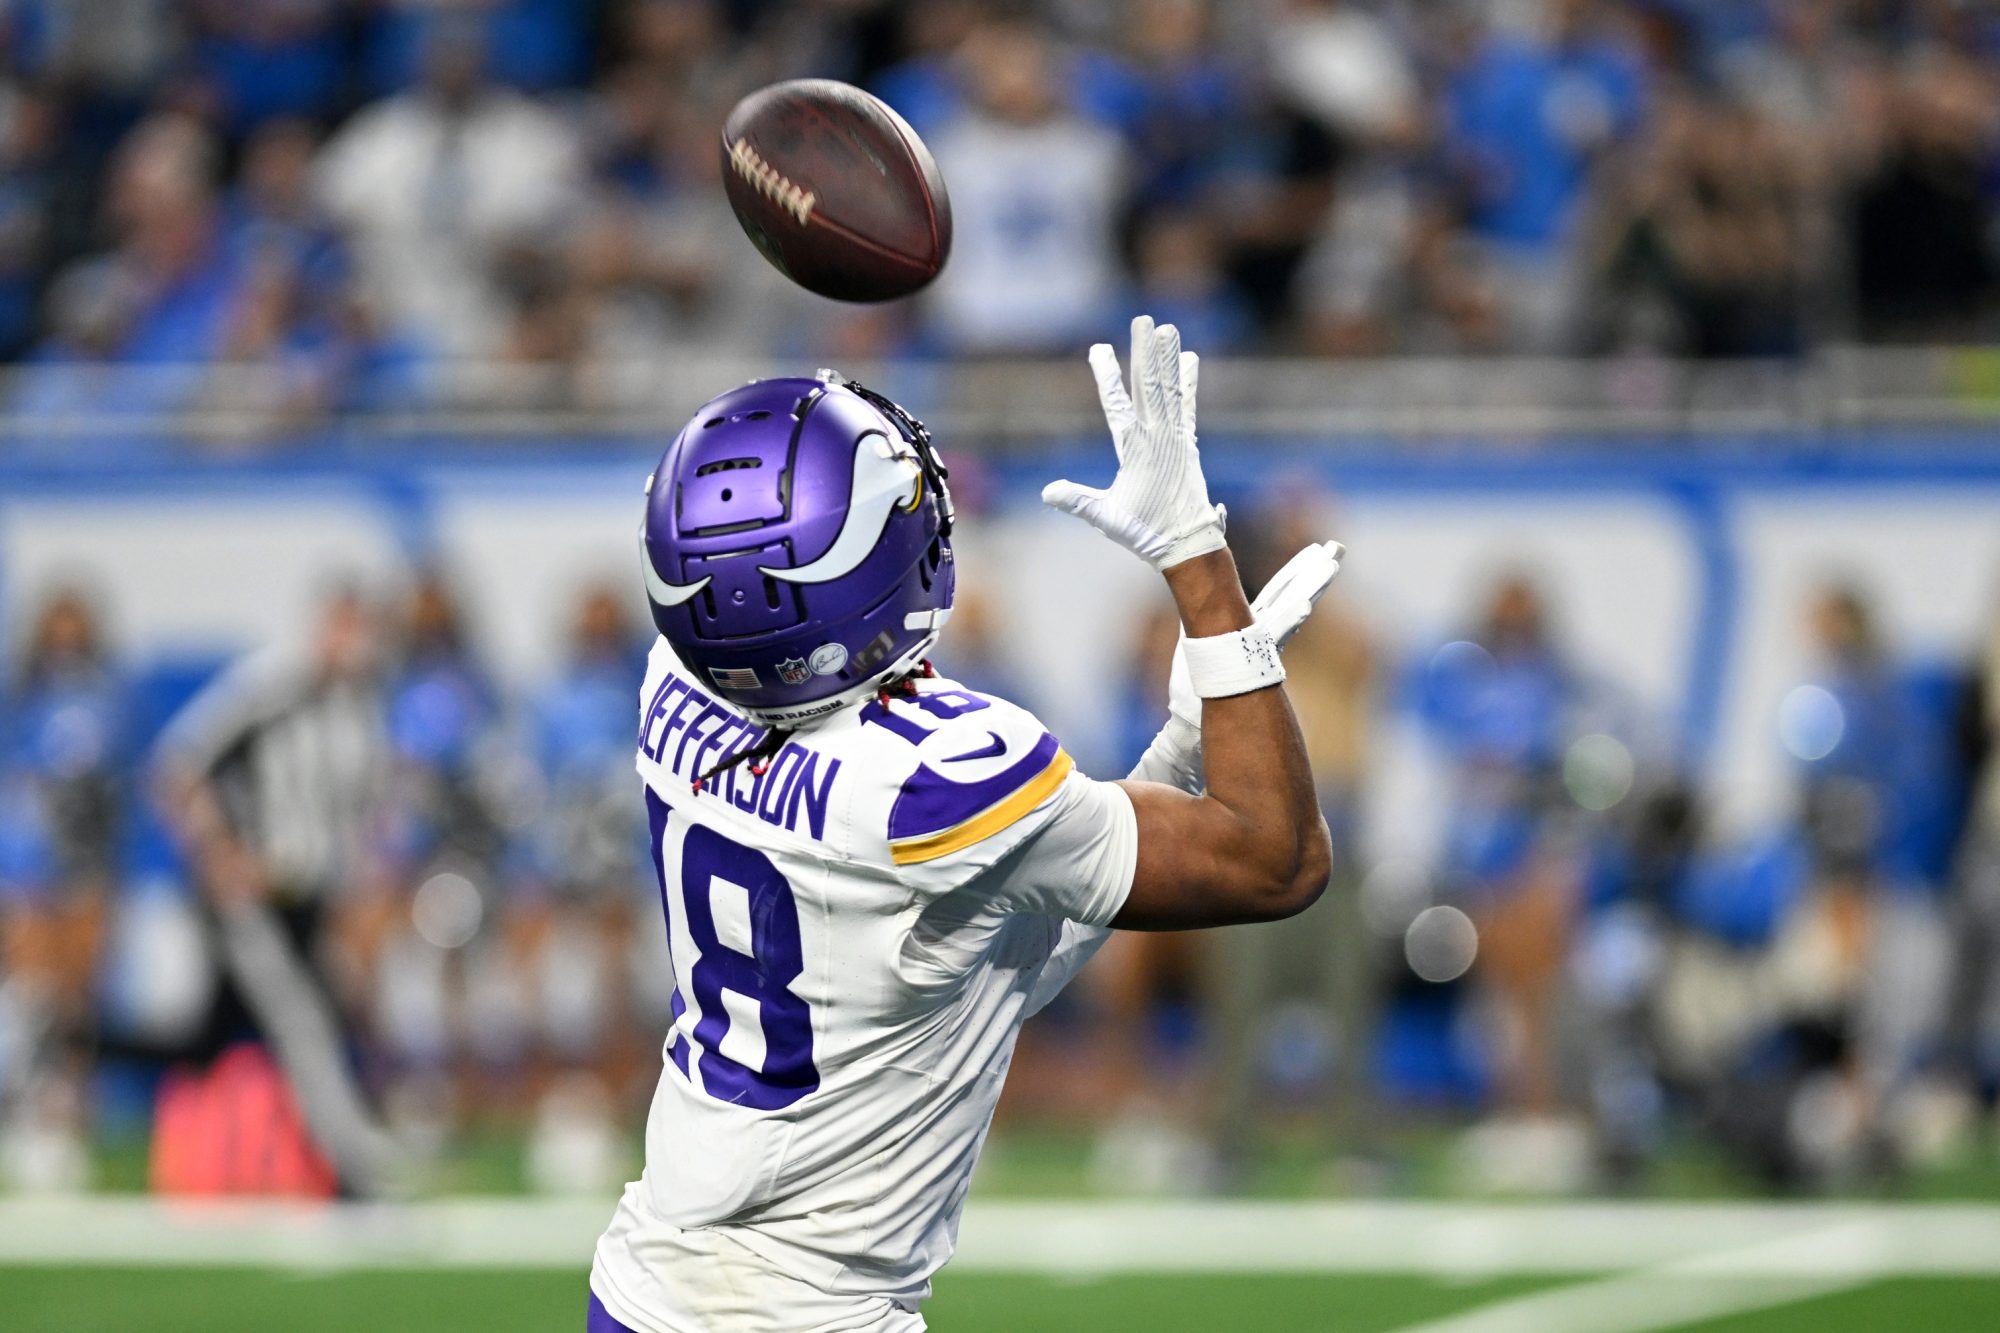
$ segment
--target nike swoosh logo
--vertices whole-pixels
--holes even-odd
[[[1006,745],[995,732],[989,731],[988,734],[991,739],[990,745],[960,755],[946,757],[944,762],[960,762],[1000,755],[1006,753]]]

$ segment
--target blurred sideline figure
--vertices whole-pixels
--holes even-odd
[[[1334,836],[1334,871],[1326,895],[1285,929],[1250,924],[1203,939],[1213,1029],[1206,1043],[1213,1082],[1209,1138],[1222,1154],[1224,1170],[1241,1165],[1256,1142],[1259,1117],[1271,1110],[1311,1108],[1325,1149],[1339,1138],[1350,1146],[1365,1120],[1377,961],[1359,903],[1355,837],[1369,756],[1375,681],[1374,653],[1366,631],[1339,594],[1324,600],[1287,650],[1288,681],[1324,815]],[[1249,569],[1253,585],[1328,524],[1329,504],[1310,484],[1284,489],[1285,498],[1246,527],[1256,533],[1261,558]]]
[[[0,734],[0,1143],[0,1178],[47,1186],[83,1184],[82,1143],[95,1023],[94,984],[123,829],[126,714],[122,682],[112,668],[93,602],[79,586],[55,587],[42,602],[5,695]]]
[[[1772,960],[1784,1020],[1792,1034],[1796,1083],[1789,1106],[1784,1169],[1807,1178],[1839,1178],[1898,1166],[1891,1120],[1911,1077],[1937,1046],[1948,1001],[1950,951],[1935,887],[1922,882],[1911,850],[1922,794],[1911,780],[1922,728],[1868,601],[1853,585],[1835,584],[1819,591],[1806,611],[1816,658],[1811,686],[1828,722],[1821,735],[1793,735],[1792,746],[1800,758],[1800,815],[1809,875],[1805,893],[1782,926]]]
[[[1554,1005],[1558,997],[1575,887],[1554,820],[1562,808],[1559,767],[1574,687],[1573,673],[1552,639],[1542,592],[1528,576],[1514,574],[1495,588],[1475,643],[1485,651],[1482,679],[1469,687],[1467,729],[1460,739],[1456,836],[1453,841],[1453,870],[1472,899],[1482,945],[1479,973],[1501,1000],[1512,1046],[1502,1077],[1501,1101],[1515,1111],[1550,1114],[1561,1101],[1556,1066]]]
[[[223,976],[208,1028],[194,1055],[205,1062],[247,1038],[263,1042],[288,1081],[318,1148],[328,1157],[344,1189],[366,1194],[397,1187],[404,1164],[359,1087],[347,1050],[342,1015],[353,1002],[354,969],[340,967],[338,934],[354,894],[373,872],[370,855],[391,773],[381,676],[383,647],[379,612],[362,591],[348,585],[324,599],[310,643],[256,652],[221,674],[176,717],[160,740],[161,781],[176,832],[204,896]]]
[[[659,963],[662,940],[639,928],[647,852],[644,823],[630,795],[633,704],[644,669],[642,645],[624,595],[606,583],[591,583],[578,592],[571,611],[568,656],[561,673],[530,702],[530,744],[545,788],[535,819],[522,830],[509,930],[515,983],[526,1006],[534,1044],[529,1091],[535,1102],[536,1130],[529,1170],[540,1188],[573,1191],[616,1185],[625,1166],[611,1114],[650,1090],[650,1044],[665,1022],[673,978]]]
[[[1538,1181],[1538,1187],[1567,1187],[1587,1168],[1586,1146],[1568,1111],[1572,1100],[1559,1067],[1562,1002],[1578,898],[1578,868],[1561,768],[1578,687],[1576,673],[1553,637],[1542,589],[1530,575],[1512,572],[1494,585],[1472,638],[1449,646],[1435,658],[1428,681],[1430,718],[1451,769],[1443,865],[1444,892],[1461,904],[1477,929],[1478,954],[1470,977],[1484,1004],[1499,1118],[1468,1146],[1486,1149],[1486,1161],[1509,1157],[1518,1179]]]
[[[385,717],[390,785],[375,838],[382,860],[381,874],[367,877],[350,913],[349,958],[371,990],[377,1029],[396,1068],[397,1110],[422,1122],[456,1116],[491,1104],[494,1088],[475,1080],[466,1058],[489,1055],[509,1042],[481,1038],[509,1026],[508,984],[480,984],[494,964],[499,869],[504,839],[504,814],[495,778],[499,704],[492,683],[473,649],[457,593],[441,570],[420,570],[402,610],[400,658],[386,688]]]

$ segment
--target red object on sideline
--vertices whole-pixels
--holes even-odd
[[[228,1049],[205,1072],[175,1071],[164,1080],[157,1103],[152,1138],[150,1181],[155,1193],[177,1197],[253,1196],[258,1197],[331,1198],[337,1189],[337,1173],[312,1142],[288,1082],[263,1047],[245,1043]]]

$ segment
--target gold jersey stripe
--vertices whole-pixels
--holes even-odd
[[[1073,769],[1073,760],[1060,747],[1047,767],[1010,795],[969,820],[939,833],[892,843],[892,859],[896,865],[915,864],[941,858],[993,835],[1025,816],[1055,791]]]

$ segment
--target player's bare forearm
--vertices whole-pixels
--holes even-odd
[[[1114,925],[1127,929],[1173,929],[1283,918],[1308,907],[1324,887],[1330,869],[1330,839],[1319,808],[1303,739],[1281,685],[1230,697],[1209,699],[1202,704],[1201,740],[1207,779],[1207,794],[1194,796],[1158,784],[1126,782],[1140,822],[1138,863],[1132,892]],[[1202,555],[1166,571],[1188,637],[1205,639],[1249,627],[1253,617],[1227,550]]]
[[[1132,322],[1130,389],[1109,344],[1093,345],[1089,359],[1120,464],[1111,486],[1100,490],[1061,479],[1044,488],[1044,502],[1083,520],[1166,575],[1188,639],[1176,654],[1176,672],[1186,670],[1188,695],[1199,703],[1208,792],[1197,797],[1167,786],[1127,782],[1138,822],[1137,868],[1126,904],[1112,924],[1133,929],[1173,929],[1272,919],[1294,914],[1315,899],[1327,879],[1330,851],[1298,728],[1278,683],[1277,636],[1257,627],[1224,541],[1223,512],[1210,501],[1199,461],[1195,419],[1200,358],[1181,348],[1178,330],[1141,315]],[[1281,592],[1299,582],[1322,590],[1337,568],[1338,547],[1332,543],[1298,557],[1322,568],[1317,582],[1292,566],[1280,573]],[[1200,680],[1188,653],[1201,644]],[[1196,703],[1174,709],[1191,719]]]
[[[1253,623],[1252,613],[1231,554],[1226,548],[1193,558],[1167,570],[1164,575],[1186,634],[1192,638],[1211,637],[1244,629]]]

